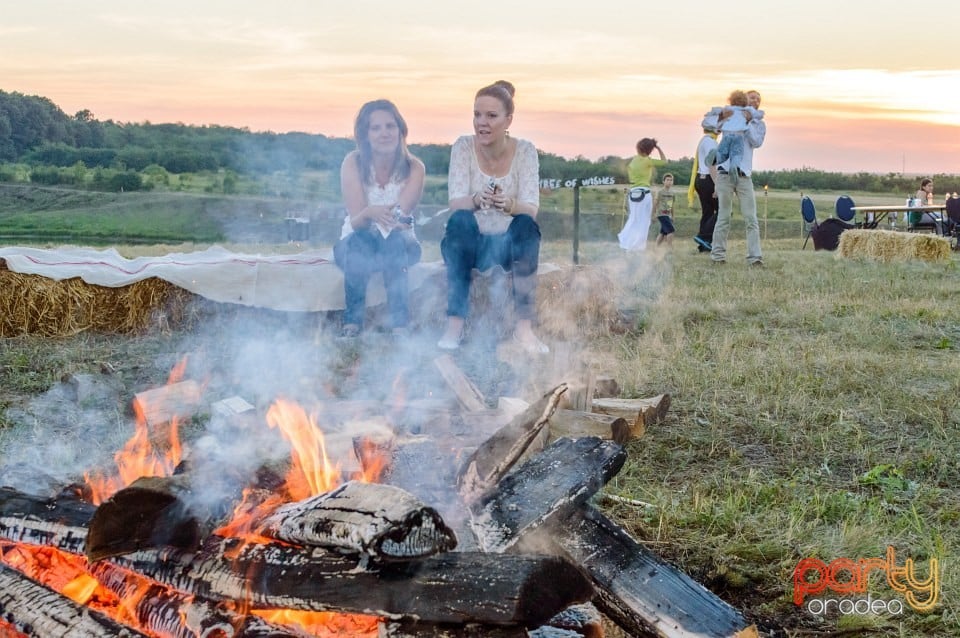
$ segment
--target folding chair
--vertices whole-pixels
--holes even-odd
[[[809,196],[803,196],[801,200],[801,213],[803,220],[805,237],[802,250],[806,248],[807,243],[810,238],[812,233],[818,226],[815,205]]]
[[[852,210],[855,205],[851,197],[843,195],[837,198],[835,205],[835,214],[837,218],[846,223],[852,224],[856,213],[856,211]]]

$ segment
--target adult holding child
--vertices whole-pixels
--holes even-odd
[[[754,150],[762,145],[765,139],[766,125],[759,110],[761,99],[759,91],[746,91],[746,106],[738,107],[733,103],[740,100],[741,91],[731,93],[731,105],[722,110],[720,117],[722,134],[735,137],[736,144],[722,142],[718,147],[717,178],[718,213],[712,243],[711,258],[715,264],[725,264],[727,241],[731,220],[734,195],[738,198],[741,214],[746,225],[747,263],[756,266],[763,266],[757,209],[752,175]],[[723,122],[727,119],[734,121],[729,131],[725,131]],[[721,154],[725,146],[729,148],[729,152]]]
[[[394,334],[404,334],[409,320],[408,297],[408,268],[420,260],[421,248],[414,233],[411,214],[419,204],[423,193],[425,174],[424,164],[409,152],[406,142],[408,127],[397,107],[388,100],[380,99],[365,103],[358,112],[354,127],[356,149],[347,154],[341,165],[341,189],[347,213],[339,240],[334,247],[334,260],[344,273],[345,308],[341,337],[356,337],[362,331],[366,306],[366,291],[372,273],[382,272],[387,295],[389,321]]]
[[[473,110],[474,134],[459,137],[452,147],[448,179],[449,208],[454,211],[447,223],[441,247],[447,274],[447,327],[437,346],[452,351],[460,346],[469,309],[469,294],[472,270],[485,271],[497,266],[512,273],[513,296],[516,320],[513,338],[517,344],[530,353],[546,354],[550,350],[533,332],[533,323],[536,317],[535,298],[541,234],[535,219],[539,208],[539,162],[536,148],[528,141],[511,137],[508,130],[513,119],[515,89],[511,83],[501,80],[477,90]]]

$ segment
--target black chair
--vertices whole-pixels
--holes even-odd
[[[835,214],[838,219],[848,224],[853,224],[856,213],[853,209],[855,205],[851,197],[846,195],[842,195],[837,198],[835,205]]]
[[[802,249],[804,249],[813,232],[818,226],[815,205],[809,196],[803,196],[801,200],[801,214],[803,218],[805,237]]]
[[[960,250],[960,198],[954,197],[946,200],[946,208],[943,229],[944,235],[950,239],[953,250]]]

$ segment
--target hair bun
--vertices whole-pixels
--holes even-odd
[[[503,89],[509,94],[511,98],[515,96],[515,89],[514,85],[510,82],[505,80],[497,80],[492,86],[497,86]]]

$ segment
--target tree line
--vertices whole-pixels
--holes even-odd
[[[352,139],[331,137],[322,134],[253,132],[248,129],[223,126],[196,126],[179,123],[125,123],[97,120],[92,112],[83,109],[70,117],[47,98],[0,90],[0,181],[14,181],[19,173],[3,165],[26,164],[29,180],[35,183],[77,185],[83,171],[94,171],[93,179],[82,181],[83,186],[100,190],[138,190],[156,182],[144,178],[161,170],[171,174],[223,172],[227,175],[267,175],[278,172],[338,171],[342,159],[354,146]],[[911,193],[916,189],[916,179],[895,173],[881,175],[865,172],[850,174],[805,168],[797,170],[755,171],[754,182],[775,189],[798,190],[826,190]],[[626,183],[627,158],[609,156],[593,161],[581,156],[570,159],[540,151],[541,176],[561,180],[608,176],[618,183]],[[446,176],[449,165],[450,144],[413,144],[410,149],[425,163],[428,175]],[[678,185],[688,185],[693,158],[682,158],[668,162],[661,172],[672,172]],[[934,175],[939,192],[960,191],[960,176]]]

